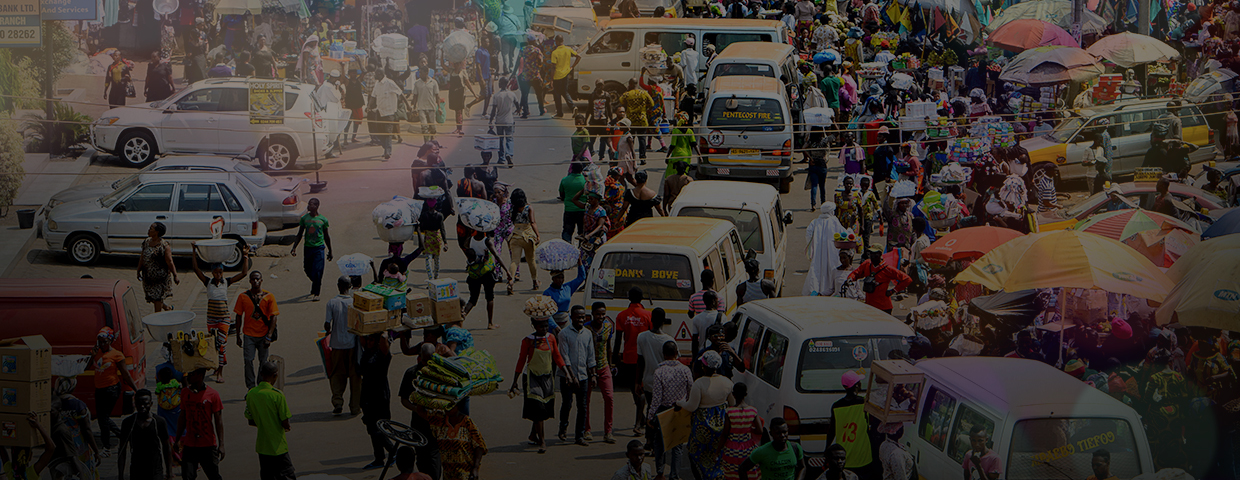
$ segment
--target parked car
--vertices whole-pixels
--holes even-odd
[[[66,250],[73,261],[80,264],[94,264],[102,253],[140,253],[150,224],[161,221],[168,228],[164,238],[171,242],[173,254],[187,255],[192,253],[191,241],[211,239],[210,223],[218,216],[225,221],[223,237],[238,241],[233,255],[223,264],[230,269],[240,264],[246,248],[256,248],[264,243],[267,232],[266,225],[260,221],[254,200],[233,173],[196,172],[192,173],[144,173],[106,195],[63,203],[50,209],[40,231],[50,251]]]
[[[326,153],[329,140],[342,131],[350,114],[336,101],[325,101],[326,96],[313,94],[315,85],[285,80],[283,112],[268,120],[279,123],[255,123],[251,116],[250,82],[243,78],[212,78],[195,83],[163,101],[111,109],[105,112],[90,126],[91,142],[98,150],[115,154],[131,166],[143,166],[168,153],[211,153],[231,155],[245,154],[257,156],[265,169],[282,170],[294,166],[300,155],[312,156],[312,130],[314,147],[322,154]]]
[[[1114,162],[1112,171],[1114,175],[1123,175],[1132,173],[1143,164],[1145,154],[1150,148],[1150,132],[1157,119],[1166,113],[1167,98],[1124,101],[1081,110],[1079,115],[1064,120],[1049,134],[1022,141],[1021,146],[1028,150],[1031,164],[1042,162],[1055,162],[1059,167],[1061,180],[1086,178],[1086,167],[1081,165],[1085,152],[1092,144],[1091,132],[1097,128],[1100,121],[1104,119],[1109,121],[1108,131],[1112,139]],[[1200,148],[1188,156],[1192,163],[1199,163],[1215,158],[1214,133],[1208,126],[1198,107],[1190,102],[1184,100],[1179,115],[1183,127],[1182,132],[1183,140]]]
[[[90,355],[97,342],[96,335],[103,326],[111,327],[117,336],[113,346],[125,356],[127,369],[138,388],[146,387],[146,331],[141,322],[138,295],[127,281],[110,279],[47,278],[0,279],[0,338],[42,335],[51,346],[53,357]],[[96,417],[93,370],[88,368],[78,379],[73,395],[84,402]],[[132,412],[132,392],[126,390],[123,403],[119,401],[112,413],[114,417]]]
[[[1071,208],[1038,214],[1039,232],[1067,229],[1093,215],[1117,209],[1130,208],[1127,206],[1109,205],[1109,192],[1099,192]],[[1229,207],[1225,201],[1206,191],[1180,183],[1171,183],[1169,191],[1172,196],[1180,201],[1191,200],[1199,207],[1211,212]],[[1115,185],[1125,197],[1141,208],[1151,209],[1156,195],[1156,182],[1129,182]]]
[[[114,191],[122,186],[131,184],[144,174],[152,172],[235,172],[237,181],[255,200],[261,221],[272,231],[295,227],[306,210],[305,202],[299,197],[308,191],[308,180],[289,177],[284,179],[275,179],[251,165],[247,156],[235,159],[221,156],[184,156],[178,155],[162,158],[129,177],[111,182],[102,182],[76,186],[53,195],[43,210],[44,214],[62,203],[88,198],[98,198]]]

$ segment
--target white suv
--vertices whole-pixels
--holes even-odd
[[[281,124],[251,124],[248,78],[212,78],[195,83],[162,101],[110,109],[91,125],[91,140],[96,149],[115,154],[131,166],[144,166],[160,155],[173,152],[184,153],[244,154],[258,157],[264,169],[283,170],[293,166],[300,155],[311,156],[312,131],[315,145],[321,155],[327,151],[329,140],[342,131],[350,115],[332,95],[315,95],[315,85],[285,80],[284,115]]]

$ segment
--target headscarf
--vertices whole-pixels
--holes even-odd
[[[722,365],[723,361],[721,356],[713,350],[709,350],[700,357],[700,359],[705,366],[712,369],[719,369]]]
[[[113,329],[105,326],[106,327],[101,328],[97,335],[97,340],[104,340],[106,344],[110,345],[114,342],[116,337],[115,333]]]
[[[676,113],[675,117],[675,121],[677,126],[685,126],[689,124],[689,117],[687,112],[682,111]]]

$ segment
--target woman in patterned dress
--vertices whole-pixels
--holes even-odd
[[[627,188],[623,181],[623,175],[620,168],[612,166],[604,183],[604,191],[602,204],[608,215],[610,226],[606,237],[611,238],[620,233],[625,226],[626,211],[624,207],[624,198]]]
[[[573,202],[585,209],[586,214],[583,220],[583,234],[578,235],[581,263],[587,265],[591,264],[595,252],[601,245],[607,241],[610,224],[608,212],[601,206],[602,196],[597,192],[587,192],[583,189],[573,198]],[[583,205],[581,196],[585,196],[588,203]]]
[[[191,243],[195,254],[191,256],[191,264],[196,275],[204,285],[207,295],[207,330],[215,335],[219,358],[219,366],[214,373],[216,383],[224,383],[222,370],[226,363],[226,347],[231,323],[230,316],[232,310],[229,306],[228,287],[246,278],[250,259],[248,254],[243,257],[240,271],[232,277],[224,278],[223,267],[220,263],[211,266],[212,277],[206,276],[199,267],[196,243]]]
[[[692,465],[703,480],[716,480],[724,478],[723,458],[721,454],[725,438],[725,428],[728,420],[727,407],[733,400],[731,380],[716,373],[718,368],[722,366],[722,357],[712,349],[701,356],[701,368],[703,375],[694,382],[688,399],[677,402],[677,406],[692,413],[691,428],[687,451]]]
[[[519,391],[518,380],[524,378],[524,395],[523,418],[532,421],[532,428],[528,441],[539,447],[538,454],[546,453],[544,421],[554,417],[555,394],[554,381],[554,369],[559,368],[566,371],[566,365],[561,355],[554,335],[548,334],[548,318],[530,318],[535,333],[522,339],[519,358],[509,395],[514,397]]]
[[[166,231],[166,226],[160,222],[155,222],[148,228],[148,238],[144,239],[138,266],[138,279],[142,282],[146,301],[153,304],[155,313],[171,309],[164,304],[164,300],[172,295],[173,284],[179,284],[179,279],[173,262],[170,242],[162,238]]]
[[[730,480],[739,478],[738,471],[740,464],[744,462],[761,441],[762,421],[755,408],[745,403],[747,395],[747,386],[743,383],[735,383],[732,392],[736,404],[727,408],[727,415],[729,423],[728,436],[722,451],[724,475],[726,479]],[[760,473],[756,468],[750,472],[749,478],[760,478]]]
[[[913,216],[910,209],[913,200],[905,198],[896,201],[894,212],[889,220],[887,240],[887,251],[899,247],[909,248],[915,236],[912,225]]]

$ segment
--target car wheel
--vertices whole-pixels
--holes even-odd
[[[271,139],[263,150],[261,158],[262,167],[266,170],[279,171],[283,170],[293,165],[296,160],[296,155],[289,141],[285,139]]]
[[[789,176],[780,180],[778,187],[779,193],[784,194],[790,194],[793,177]]]
[[[153,137],[148,133],[144,131],[136,131],[125,134],[120,142],[119,154],[121,158],[131,166],[140,167],[144,166],[153,161],[156,155],[155,143]]]
[[[96,263],[101,253],[101,245],[98,239],[92,235],[86,234],[79,234],[69,240],[67,250],[74,262],[81,265],[91,265]]]
[[[235,245],[231,253],[226,261],[222,262],[222,266],[227,269],[233,269],[240,266],[244,257],[246,246],[243,241],[238,240]]]

